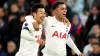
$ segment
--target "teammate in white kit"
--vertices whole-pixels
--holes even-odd
[[[55,2],[52,7],[53,11],[53,12],[55,16],[51,17],[51,16],[44,19],[43,26],[44,24],[45,34],[46,35],[45,48],[41,51],[43,52],[43,56],[66,56],[66,42],[68,46],[72,48],[75,52],[76,53],[78,54],[76,55],[83,56],[83,55],[78,49],[72,40],[69,34],[68,33],[70,29],[71,24],[69,24],[68,20],[66,18],[66,14],[67,10],[66,9],[66,5],[62,2]]]
[[[43,23],[45,31],[46,38],[45,47],[43,50],[43,56],[66,56],[66,42],[67,44],[67,45],[73,49],[77,54],[77,55],[82,56],[84,56],[78,49],[72,40],[69,34],[68,33],[70,29],[71,24],[70,26],[69,23],[67,19],[65,18],[66,16],[66,11],[67,13],[66,9],[66,5],[62,2],[55,2],[53,5],[53,9],[52,7],[55,16],[51,17],[50,15],[50,17],[46,17]],[[29,18],[27,21],[31,21]],[[39,27],[34,26],[37,28]]]
[[[41,4],[35,4],[34,6],[33,4],[32,11],[32,15],[26,16],[25,18],[26,20],[23,24],[21,34],[21,39],[19,51],[17,52],[16,56],[39,56],[37,55],[38,51],[39,45],[43,43],[44,41],[40,39],[41,37],[42,32],[42,28],[41,23],[42,23],[44,18],[46,15],[45,14],[45,10],[43,5]],[[32,21],[27,21],[27,19],[30,19]]]

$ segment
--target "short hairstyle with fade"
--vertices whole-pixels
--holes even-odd
[[[40,8],[44,8],[43,4],[37,3],[33,5],[31,9],[32,11],[32,13],[37,12],[38,9]]]
[[[52,10],[56,10],[54,9],[58,8],[59,4],[60,5],[65,3],[60,1],[55,1],[57,2],[54,2],[52,6]]]

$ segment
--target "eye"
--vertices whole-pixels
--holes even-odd
[[[63,10],[63,8],[60,9]]]

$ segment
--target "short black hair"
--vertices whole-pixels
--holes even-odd
[[[38,9],[40,8],[44,8],[43,4],[37,3],[33,5],[31,9],[32,9],[32,13],[37,12]]]
[[[55,1],[57,2],[54,2],[52,6],[52,10],[54,10],[60,5],[65,3],[60,1]]]

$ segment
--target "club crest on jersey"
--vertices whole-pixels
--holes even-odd
[[[58,33],[58,31],[55,31],[52,36],[52,37],[56,36],[57,38],[64,39],[65,38],[66,40],[66,33],[62,34],[62,32]]]
[[[25,26],[28,26],[28,23],[25,23]]]

